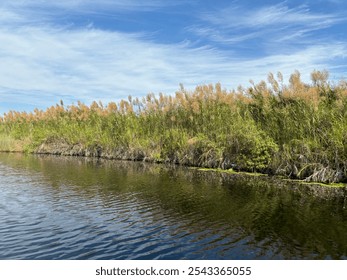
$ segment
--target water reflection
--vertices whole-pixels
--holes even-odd
[[[268,178],[242,178],[223,174],[193,170],[179,167],[129,162],[106,161],[94,159],[12,154],[0,154],[0,217],[2,225],[0,229],[0,259],[327,259],[345,259],[347,255],[347,214],[343,207],[343,199],[331,196],[324,199],[312,195],[311,189],[283,183]]]

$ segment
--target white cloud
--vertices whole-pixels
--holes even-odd
[[[92,0],[61,0],[57,1],[51,0],[19,0],[15,1],[11,0],[2,0],[1,6],[6,6],[10,8],[37,8],[46,9],[57,8],[66,9],[83,8],[87,7],[91,9],[109,9],[110,7],[113,9],[123,9],[128,10],[139,9],[150,9],[166,6],[171,4],[162,1],[158,0],[145,0],[147,1],[139,0],[100,0],[96,1]]]
[[[183,83],[186,87],[191,88],[199,84],[221,82],[226,88],[236,88],[239,84],[248,85],[248,79],[258,80],[266,78],[267,73],[281,71],[286,77],[296,69],[303,72],[303,78],[308,78],[309,73],[315,69],[330,69],[330,61],[344,56],[347,50],[345,45],[336,43],[305,46],[288,54],[275,53],[264,57],[250,58],[238,55],[237,52],[222,50],[211,47],[196,47],[188,42],[173,44],[160,44],[146,39],[146,34],[130,34],[114,31],[106,31],[95,29],[91,26],[79,29],[75,28],[61,27],[36,21],[29,11],[22,13],[4,6],[0,10],[0,33],[0,103],[13,102],[23,109],[38,106],[42,108],[58,103],[61,98],[67,103],[79,100],[89,103],[95,100],[109,101],[127,97],[128,95],[143,96],[149,92],[162,92],[170,94],[177,90],[179,83]],[[62,5],[82,5],[80,1],[71,1],[53,2]],[[31,5],[33,1],[22,1],[22,7]],[[215,39],[223,40],[223,34],[217,34]],[[140,5],[142,1],[129,1],[134,5]],[[235,42],[245,40],[241,38],[234,37]],[[158,1],[146,2],[154,6]],[[210,29],[200,30],[208,34]],[[82,1],[85,5],[92,1]],[[118,1],[126,5],[127,1]],[[6,110],[0,107],[0,113]],[[342,69],[334,69],[338,72]]]
[[[346,21],[346,17],[339,13],[322,13],[312,12],[307,6],[303,5],[293,8],[289,8],[284,2],[276,5],[259,7],[254,8],[233,6],[215,11],[203,13],[201,17],[202,22],[200,26],[191,27],[189,30],[200,36],[204,36],[210,40],[221,43],[228,44],[233,44],[257,38],[262,41],[278,43],[279,42],[297,42],[298,39],[303,40],[307,37],[312,37],[315,31],[320,31]],[[203,32],[208,25],[209,33]]]
[[[210,40],[214,42],[216,42],[230,45],[233,44],[237,44],[247,40],[253,39],[258,37],[262,34],[261,33],[257,31],[240,34],[241,33],[235,34],[226,33],[224,30],[210,26],[200,26],[196,25],[198,26],[190,26],[186,28],[186,31],[191,32],[198,36],[199,37]]]
[[[1,26],[11,26],[27,24],[28,25],[59,25],[65,19],[70,16],[73,18],[77,18],[83,16],[93,16],[116,17],[126,13],[130,14],[132,12],[146,12],[158,10],[162,8],[176,6],[186,3],[187,0],[170,1],[150,0],[140,1],[142,0],[119,0],[115,1],[111,0],[100,0],[96,1],[92,0],[61,0],[57,1],[49,0],[2,0],[0,4],[0,22]]]
[[[233,6],[219,11],[218,12],[208,13],[203,16],[203,19],[219,26],[222,26],[230,28],[252,28],[259,29],[270,26],[280,27],[284,25],[290,25],[319,26],[323,28],[331,25],[343,19],[335,14],[312,13],[308,7],[303,5],[298,7],[292,8],[287,7],[284,3],[271,6],[259,7],[257,9],[245,10],[242,8]]]
[[[43,106],[49,106],[56,95],[56,102],[65,97],[70,101],[79,100],[89,103],[93,100],[101,100],[105,102],[122,98],[126,98],[129,94],[142,96],[151,91],[172,93],[177,89],[180,82],[190,87],[200,84],[220,81],[224,86],[235,87],[239,84],[247,85],[250,78],[255,80],[265,78],[269,71],[275,72],[279,70],[288,75],[295,69],[308,73],[314,69],[328,68],[327,60],[344,55],[346,49],[342,46],[332,46],[310,47],[304,50],[288,55],[279,55],[247,60],[229,57],[222,52],[205,48],[192,48],[188,45],[161,45],[144,41],[139,36],[113,32],[108,32],[97,30],[63,30],[27,28],[10,33],[0,29],[0,39],[3,43],[0,49],[2,64],[0,68],[0,83],[3,87],[0,91],[0,102],[7,101],[13,92],[19,102],[35,104]]]
[[[227,54],[213,49],[203,48],[191,48],[188,44],[162,45],[146,41],[136,35],[85,29],[77,30],[62,30],[27,27],[20,30],[9,32],[0,29],[0,39],[3,43],[0,48],[0,54],[3,65],[0,69],[0,83],[3,87],[2,91],[14,91],[17,95],[23,93],[22,99],[28,98],[27,93],[31,91],[49,95],[60,94],[67,94],[77,100],[82,100],[88,102],[99,99],[108,101],[129,95],[143,95],[151,91],[156,92],[162,91],[170,93],[177,89],[180,82],[190,86],[206,82],[215,82],[220,81],[224,84],[237,83],[247,83],[248,79],[265,78],[268,71],[278,71],[291,72],[295,69],[306,71],[328,66],[325,61],[345,54],[346,50],[343,46],[330,46],[310,47],[304,50],[288,55],[278,55],[255,59],[230,58]],[[33,95],[29,98],[38,98]]]
[[[0,30],[0,39],[2,43],[0,50],[0,54],[3,65],[0,69],[0,82],[3,92],[7,89],[20,94],[21,91],[25,100],[28,91],[39,91],[46,94],[60,93],[74,96],[75,100],[83,100],[88,101],[102,99],[109,100],[136,94],[144,95],[150,91],[172,91],[177,88],[179,82],[190,83],[199,82],[209,76],[209,66],[217,65],[218,59],[212,50],[202,48],[198,49],[191,49],[183,45],[161,45],[145,41],[136,35],[85,29],[77,30],[59,30],[52,28],[41,28],[27,27],[14,31]]]

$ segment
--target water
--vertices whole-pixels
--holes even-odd
[[[12,154],[0,154],[0,259],[278,259],[347,259],[347,212],[339,198],[321,199],[285,186],[280,187],[268,180],[260,178],[240,179],[216,173],[193,170],[185,168],[143,163],[104,161],[93,159]]]

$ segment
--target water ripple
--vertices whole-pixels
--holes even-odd
[[[202,176],[192,177],[194,174],[189,171],[167,169],[154,166],[152,170],[133,163],[125,167],[120,163],[108,166],[108,163],[96,164],[77,159],[55,158],[23,157],[0,154],[0,259],[215,259],[322,258],[346,258],[347,253],[346,226],[346,214],[335,208],[337,204],[323,205],[305,198],[305,202],[292,196],[259,191],[256,187],[227,185],[221,187],[220,180],[205,182]]]

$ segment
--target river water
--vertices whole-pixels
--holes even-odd
[[[299,193],[288,186],[279,187],[270,181],[261,177],[236,178],[218,173],[194,170],[180,167],[132,162],[122,162],[81,158],[8,154],[0,154],[0,259],[209,259],[347,259],[347,211],[339,199],[324,199]]]

